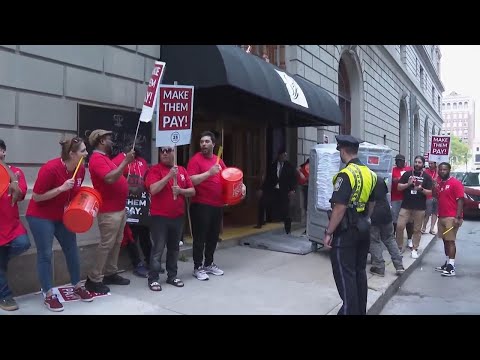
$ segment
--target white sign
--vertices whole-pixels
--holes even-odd
[[[152,71],[151,77],[148,85],[146,95],[144,99],[144,103],[140,117],[140,121],[145,122],[150,122],[153,116],[153,109],[155,105],[158,94],[159,85],[162,79],[166,63],[165,62],[155,61],[154,69]]]
[[[284,72],[274,69],[278,74],[285,84],[291,100],[295,104],[308,108],[308,103],[302,89],[296,81],[291,77]]]
[[[442,162],[449,162],[450,148],[451,140],[450,136],[436,135],[432,135],[431,140],[431,147],[429,157],[429,162],[435,162],[438,164]]]
[[[192,127],[193,113],[194,87],[182,85],[160,85],[159,98],[157,109],[156,147],[190,144]]]

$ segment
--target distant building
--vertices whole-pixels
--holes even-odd
[[[475,135],[475,103],[472,97],[461,95],[455,92],[452,92],[448,95],[443,97],[442,108],[442,114],[443,122],[441,134],[448,135],[454,135],[460,138],[462,142],[467,142],[471,149],[473,146]]]

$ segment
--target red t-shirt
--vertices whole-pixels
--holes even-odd
[[[436,170],[434,171],[433,171],[428,168],[428,169],[423,170],[429,175],[430,175],[434,183],[433,186],[432,191],[433,189],[433,194],[431,195],[427,195],[427,200],[432,198],[434,193],[435,195],[436,193],[436,186],[437,188],[439,181],[440,183],[440,179]],[[437,197],[436,195],[435,197]]]
[[[399,191],[398,188],[398,181],[397,183],[393,183],[393,179],[396,178],[400,179],[403,174],[407,171],[411,171],[412,169],[411,167],[407,166],[403,167],[405,168],[400,168],[395,166],[392,170],[392,180],[391,197],[391,201],[399,201],[403,200],[403,191]]]
[[[132,174],[141,176],[143,179],[148,169],[148,165],[145,159],[144,159],[140,157],[136,157],[134,161],[126,166],[123,173],[124,176],[128,176],[128,174]],[[122,152],[112,159],[112,162],[118,167],[126,157],[125,153]]]
[[[83,182],[85,175],[85,166],[82,164],[77,172],[74,185],[72,189],[61,193],[49,200],[38,202],[32,199],[30,200],[26,215],[54,221],[62,221],[65,208],[78,192]],[[63,161],[59,157],[49,161],[40,168],[33,190],[35,194],[41,195],[64,184],[64,182],[73,177],[73,171],[68,171]]]
[[[464,188],[461,182],[454,177],[450,177],[447,181],[441,181],[438,186],[438,217],[456,217],[457,211],[457,199],[464,197]],[[461,216],[463,217],[463,211]]]
[[[174,201],[172,189],[173,183],[173,178],[171,178],[161,191],[156,194],[151,196],[150,213],[152,215],[161,216],[169,218],[176,218],[184,215],[185,207],[184,196],[180,195]],[[157,182],[169,174],[171,168],[159,163],[151,168],[147,175],[145,183],[148,190],[151,185]],[[193,188],[193,185],[186,169],[182,166],[178,166],[177,181],[178,186],[183,189]]]
[[[93,186],[102,195],[102,205],[99,210],[99,213],[103,213],[123,211],[125,210],[125,206],[129,190],[127,181],[125,177],[121,176],[117,181],[112,184],[107,184],[104,179],[106,175],[118,167],[111,161],[107,155],[96,151],[94,151],[89,161],[89,169]]]
[[[211,176],[199,184],[195,186],[196,194],[192,199],[192,203],[197,203],[209,205],[217,207],[224,207],[222,192],[221,172],[220,171],[217,175]],[[187,168],[188,174],[191,176],[201,174],[207,171],[217,163],[217,157],[214,153],[211,158],[204,157],[200,151],[190,159]],[[227,167],[221,159],[219,163],[223,171]]]
[[[0,222],[0,246],[6,245],[19,236],[26,234],[27,232],[20,220],[19,216],[18,203],[16,203],[12,208],[11,203],[11,198],[8,194],[8,191],[6,191],[0,198],[0,210],[2,218]],[[17,175],[19,187],[22,193],[21,197],[19,201],[23,200],[27,192],[27,185],[24,174],[21,170],[13,166],[9,166],[12,172]]]

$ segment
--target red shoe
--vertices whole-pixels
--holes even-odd
[[[74,289],[74,293],[79,297],[81,301],[88,302],[92,302],[93,300],[93,296],[84,286],[80,286],[80,287]]]
[[[45,305],[50,311],[59,312],[63,311],[64,309],[63,305],[61,304],[56,295],[53,295],[45,297],[44,302]]]

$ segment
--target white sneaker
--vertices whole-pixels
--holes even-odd
[[[209,278],[209,277],[203,268],[197,268],[199,269],[194,269],[193,274],[193,276],[197,278],[197,279],[202,281],[210,279]]]
[[[408,239],[407,242],[407,247],[411,249],[413,248],[413,241],[412,239]]]
[[[206,273],[211,274],[218,276],[220,276],[224,274],[224,271],[219,268],[216,264],[212,263],[211,265],[203,268],[204,269]]]
[[[179,246],[183,246],[184,244],[183,240],[182,242],[181,240],[179,243]]]
[[[411,256],[413,259],[417,259],[419,256],[417,250],[412,250],[411,255]]]

